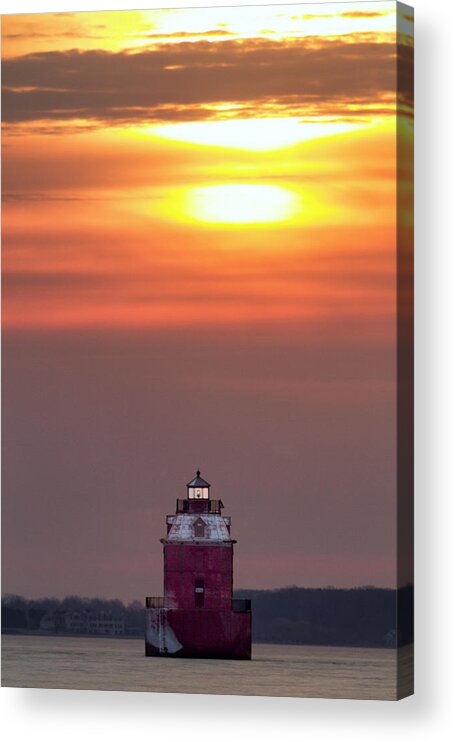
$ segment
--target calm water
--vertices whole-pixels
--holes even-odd
[[[171,692],[191,692],[234,695],[259,695],[378,699],[394,699],[396,690],[396,650],[270,645],[254,645],[252,662],[181,659],[144,658],[144,641],[137,639],[124,639],[27,636],[8,636],[2,636],[2,685],[13,687],[61,688]],[[407,649],[406,661],[411,668],[411,650]]]

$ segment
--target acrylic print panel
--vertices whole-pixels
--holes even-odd
[[[200,693],[395,699],[412,693],[412,136],[413,11],[392,1],[138,11],[9,15],[2,18],[3,138],[3,683],[7,686],[139,690]]]

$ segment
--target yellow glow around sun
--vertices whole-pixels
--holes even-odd
[[[183,208],[186,213],[190,218],[207,223],[236,224],[269,223],[289,220],[298,210],[298,198],[296,194],[280,186],[259,185],[230,184],[193,188],[187,192]]]
[[[313,139],[345,133],[366,125],[363,120],[356,123],[338,121],[322,120],[302,123],[297,117],[275,118],[267,118],[222,120],[201,122],[193,122],[147,127],[149,133],[160,138],[200,145],[242,149],[260,152],[292,146],[298,143]]]

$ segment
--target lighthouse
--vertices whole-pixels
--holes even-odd
[[[146,656],[234,659],[251,659],[251,601],[233,599],[233,553],[235,541],[231,536],[231,518],[222,514],[224,507],[221,499],[211,499],[211,486],[197,470],[195,477],[186,486],[186,498],[176,500],[176,513],[166,517],[167,534],[162,540],[164,556],[164,597],[146,597]]]

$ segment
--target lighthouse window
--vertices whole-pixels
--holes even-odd
[[[195,607],[199,608],[204,606],[204,580],[200,579],[195,579]]]
[[[209,487],[188,487],[188,499],[209,499]]]
[[[194,524],[193,529],[195,538],[203,538],[205,537],[205,533],[206,525],[202,519],[198,519]]]

